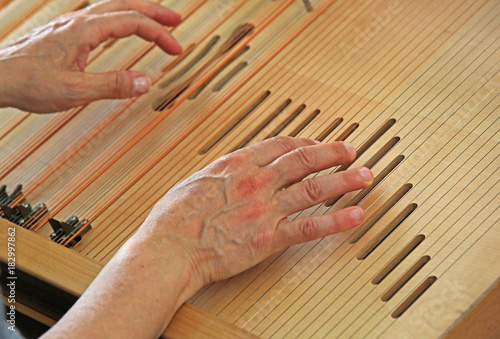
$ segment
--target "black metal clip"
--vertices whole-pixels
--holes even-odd
[[[81,231],[74,239],[69,242],[66,246],[74,246],[82,240],[82,236],[88,232],[92,228],[89,221],[87,219],[79,220],[76,216],[72,216],[64,222],[61,222],[52,218],[48,220],[50,224],[54,231],[50,236],[51,240],[55,242],[64,242],[64,240],[73,237],[77,232]]]
[[[7,205],[0,206],[0,208],[4,215],[4,218],[18,225],[23,227],[36,224],[40,220],[48,214],[48,210],[45,204],[41,203],[36,205],[33,209],[29,203],[24,202],[19,204],[12,208]]]

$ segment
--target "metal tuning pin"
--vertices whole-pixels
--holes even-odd
[[[41,203],[32,208],[29,203],[24,202],[19,204],[14,207],[9,207],[8,205],[4,205],[0,206],[4,218],[20,226],[25,227],[30,225],[34,225],[48,214],[48,210],[45,204]]]
[[[77,216],[72,216],[64,222],[61,222],[57,220],[52,218],[48,220],[50,224],[54,231],[50,236],[51,240],[55,242],[63,244],[68,247],[70,246],[74,246],[82,240],[82,236],[88,232],[92,228],[89,221],[87,219],[79,220]],[[68,239],[71,239],[68,243]]]

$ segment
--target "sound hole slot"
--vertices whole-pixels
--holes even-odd
[[[362,156],[375,142],[393,126],[396,121],[395,119],[390,119],[384,123],[377,131],[372,134],[366,142],[365,142],[357,149],[356,154],[356,158],[355,160]],[[347,164],[340,167],[337,171],[342,171],[347,169],[350,165],[351,164]],[[342,141],[346,139],[341,139]],[[339,141],[341,140],[336,140]]]
[[[238,58],[247,51],[248,51],[249,47],[250,46],[246,46],[240,50],[230,59],[223,65],[208,79],[193,92],[188,98],[190,100],[196,99],[196,98],[214,79],[229,66]]]
[[[345,141],[359,126],[359,124],[357,123],[353,123],[334,141]]]
[[[348,239],[348,243],[352,244],[357,242],[366,232],[372,228],[377,221],[381,218],[412,188],[412,184],[408,183],[404,185],[392,196],[378,209],[362,224],[354,231]]]
[[[400,139],[399,137],[395,137],[388,142],[371,158],[364,164],[364,167],[371,168],[382,158],[389,152]],[[335,204],[339,200],[341,199],[343,195],[335,198],[330,199],[325,202],[325,206],[329,207]],[[365,196],[374,187],[377,185],[371,185],[367,190]],[[347,169],[347,166],[341,166],[336,172]],[[376,177],[374,183],[377,179]],[[356,205],[359,201],[355,203]],[[401,157],[405,157],[401,155]]]
[[[166,87],[186,74],[197,64],[205,57],[209,54],[218,42],[221,36],[217,35],[212,38],[198,54],[185,66],[171,77],[163,82],[159,84],[159,88],[166,88]]]
[[[404,300],[391,315],[393,318],[397,318],[401,316],[423,293],[438,279],[434,276],[430,276],[418,287],[415,290],[405,301]]]
[[[188,57],[194,50],[196,46],[194,43],[193,43],[186,47],[183,53],[179,56],[175,58],[172,62],[167,65],[162,69],[162,73],[166,73],[171,71],[178,65]]]
[[[409,205],[401,212],[381,231],[357,254],[357,259],[362,260],[366,259],[395,229],[416,209],[418,205],[414,203]]]
[[[346,205],[346,207],[357,205],[360,201],[364,198],[384,179],[401,163],[404,158],[403,154],[399,156],[392,160],[374,179],[370,186],[363,189],[350,201]]]
[[[290,137],[294,137],[299,133],[308,125],[320,114],[320,110],[316,109],[318,110],[316,110],[307,117],[309,118],[306,119],[289,134]]]
[[[400,137],[395,137],[391,139],[378,151],[364,164],[364,167],[371,168],[379,161],[400,141]]]
[[[205,154],[209,151],[218,143],[232,130],[240,123],[251,113],[259,106],[263,103],[266,98],[270,95],[271,91],[266,91],[247,109],[242,112],[234,121],[226,126],[221,133],[206,145],[199,153],[201,155]]]
[[[227,83],[229,83],[233,77],[234,77],[248,65],[248,63],[246,62],[241,62],[229,72],[215,84],[212,91],[217,92],[223,89]]]
[[[415,274],[430,260],[430,256],[426,255],[421,258],[405,272],[401,276],[381,297],[382,301],[386,302],[392,298]]]
[[[269,116],[257,127],[253,130],[251,134],[249,135],[232,150],[233,151],[244,147],[259,133],[272,121],[287,107],[289,106],[292,101],[291,99],[288,99],[281,105]]]
[[[278,126],[266,137],[266,139],[274,137],[277,135],[287,126],[306,108],[306,104],[302,104],[294,111]]]
[[[376,285],[383,281],[412,251],[425,239],[424,235],[420,234],[414,238],[384,266],[376,275],[372,280],[372,284]]]
[[[321,133],[320,136],[317,137],[316,140],[321,142],[337,128],[343,121],[343,119],[341,118],[336,118],[328,127],[328,128]]]

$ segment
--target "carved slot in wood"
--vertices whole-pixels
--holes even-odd
[[[408,255],[425,239],[424,235],[420,234],[415,237],[384,266],[375,276],[372,280],[372,284],[378,284],[384,280]]]
[[[321,142],[337,128],[343,121],[343,119],[341,118],[336,118],[316,139],[316,140]]]
[[[282,103],[279,107],[258,126],[241,142],[231,151],[234,151],[244,147],[259,133],[282,112],[285,108],[289,106],[292,101],[291,99],[287,99],[286,101]]]
[[[296,109],[278,126],[266,137],[266,139],[274,137],[277,135],[287,126],[306,108],[306,104],[302,104]]]
[[[253,103],[237,117],[234,121],[230,123],[223,129],[221,133],[200,150],[199,154],[201,155],[206,154],[210,150],[218,143],[232,130],[240,123],[260,105],[263,103],[266,98],[270,95],[271,91],[266,91]]]
[[[357,242],[360,238],[374,226],[376,222],[386,214],[412,187],[412,184],[408,183],[404,185],[393,195],[364,222],[352,233],[348,239],[348,243],[352,244]]]
[[[223,55],[239,43],[244,37],[252,32],[254,27],[252,24],[245,24],[238,27],[229,38],[216,52],[210,59],[206,62],[193,74],[166,95],[161,98],[156,100],[153,104],[153,108],[158,111],[163,111],[165,108],[170,107],[174,104],[176,100],[182,93],[188,89],[195,80]]]
[[[213,92],[217,92],[221,90],[241,71],[249,64],[246,62],[241,62],[237,65],[223,77],[215,84],[212,90]]]
[[[381,137],[393,126],[396,121],[395,119],[390,119],[384,123],[381,127],[370,136],[368,140],[363,143],[356,151],[356,157],[354,161],[355,161],[365,153],[377,140]],[[336,170],[336,172],[346,170],[350,165],[351,164],[347,164],[340,167]],[[336,140],[338,141],[342,141],[346,139],[341,139],[343,140]]]
[[[438,279],[434,276],[430,276],[420,285],[416,288],[412,294],[397,307],[395,311],[391,314],[392,318],[397,318],[401,316],[423,293]]]
[[[424,266],[430,261],[430,256],[427,255],[422,257],[416,262],[405,272],[400,276],[392,286],[390,286],[388,290],[381,296],[381,301],[386,302],[392,298],[415,274]]]
[[[409,205],[401,212],[382,230],[369,242],[365,246],[357,255],[357,259],[362,260],[366,259],[395,229],[416,209],[418,205],[414,203]]]
[[[238,58],[246,52],[249,48],[249,46],[246,46],[240,50],[230,59],[223,65],[208,79],[193,92],[193,93],[187,98],[191,100],[196,99],[196,98],[214,79],[228,67]]]
[[[289,136],[294,137],[299,133],[306,127],[320,114],[320,109],[319,111],[318,109],[313,112],[298,126],[289,134]]]
[[[255,27],[254,25],[249,23],[246,23],[239,26],[235,29],[231,35],[221,47],[217,54],[220,56],[226,53],[238,44],[239,42],[253,31]]]
[[[357,123],[353,123],[334,141],[345,141],[359,126],[359,124]]]
[[[185,48],[182,54],[178,56],[170,63],[163,67],[161,71],[162,73],[166,73],[170,72],[190,55],[195,50],[196,44],[192,43]]]
[[[166,87],[186,74],[196,65],[211,52],[220,39],[220,35],[215,35],[217,36],[212,37],[200,52],[186,65],[180,70],[173,75],[168,79],[159,84],[159,88],[164,88]]]
[[[392,160],[374,179],[371,185],[363,189],[352,199],[346,205],[346,207],[352,206],[356,205],[363,199],[384,179],[403,161],[404,157],[403,155],[399,155],[399,156]]]
[[[394,137],[391,139],[378,151],[364,164],[364,167],[371,168],[377,163],[400,141],[400,137]]]
[[[385,156],[399,141],[399,137],[395,137],[390,140],[369,159],[363,166],[364,167],[371,168]],[[373,184],[366,188],[358,194],[360,199],[359,201],[353,202],[356,200],[348,202],[347,206],[352,206],[357,204],[379,183],[378,179],[384,179],[380,174],[373,181],[374,183],[377,182],[377,184]],[[343,197],[342,195],[335,198],[325,201],[325,206],[329,207],[333,205]],[[334,172],[342,171],[347,169],[347,166],[342,166]],[[399,157],[394,160],[398,159],[403,160],[404,156],[400,155]],[[388,167],[392,166],[390,163]],[[399,160],[398,165],[400,161]]]

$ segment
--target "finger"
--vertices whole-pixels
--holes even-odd
[[[90,41],[91,49],[95,48],[101,43],[111,38],[124,38],[132,35],[136,35],[148,41],[154,42],[167,53],[174,55],[182,53],[182,48],[168,30],[164,28],[161,24],[136,11],[129,11],[127,12],[117,12],[101,15],[91,16],[87,23],[89,28],[88,32]]]
[[[275,232],[274,241],[273,245],[277,251],[284,249],[292,245],[301,243],[313,240],[350,229],[361,224],[364,218],[364,213],[361,208],[356,206],[347,208],[328,214],[289,221],[283,221],[279,223]]]
[[[255,163],[260,166],[264,166],[269,164],[281,156],[300,147],[309,146],[318,144],[318,142],[314,140],[302,138],[297,138],[281,136],[271,138],[257,143],[243,149],[249,151],[253,154]]]
[[[277,183],[279,188],[283,187],[301,180],[310,174],[319,171],[338,165],[351,163],[355,158],[356,152],[353,146],[348,143],[342,142],[333,142],[312,146],[300,147],[282,156],[272,163],[270,167],[278,173],[277,178]]]
[[[98,73],[72,73],[72,76],[76,79],[72,82],[77,84],[73,91],[75,98],[74,106],[80,106],[97,100],[110,99],[119,99],[128,98],[141,95],[147,92],[150,87],[150,82],[146,75],[142,73],[133,71],[116,71],[118,72]]]
[[[276,196],[279,202],[279,210],[286,216],[310,207],[329,199],[337,197],[343,194],[369,186],[373,180],[373,174],[368,168],[361,168],[359,169],[354,169],[308,179],[293,185],[284,190],[277,193]]]
[[[174,11],[167,8],[155,2],[143,0],[126,0],[118,1],[113,0],[109,1],[103,1],[86,8],[81,12],[88,14],[101,14],[113,12],[130,11],[135,11],[139,12],[163,25],[172,26],[176,26],[181,23],[182,19],[180,15]]]

